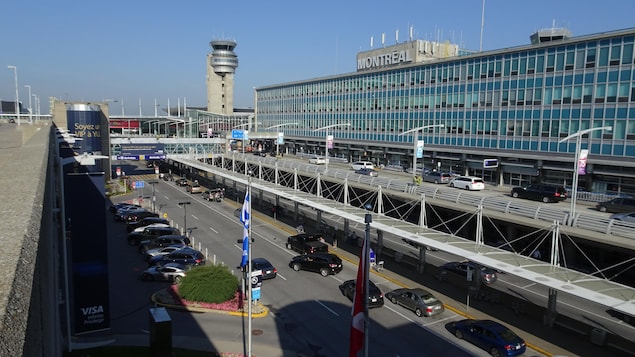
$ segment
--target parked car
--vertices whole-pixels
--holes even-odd
[[[470,191],[475,190],[484,190],[484,182],[481,178],[469,176],[456,176],[449,182],[449,186],[461,189],[470,190]]]
[[[375,168],[374,164],[372,162],[368,161],[357,161],[352,163],[351,162],[351,167],[354,171],[359,170],[363,168],[374,170]]]
[[[635,198],[618,197],[613,199],[609,201],[598,203],[596,206],[597,210],[604,212],[617,213],[621,213],[635,211]]]
[[[165,173],[160,177],[165,181],[173,181],[173,175],[170,173]]]
[[[169,263],[177,263],[183,265],[190,265],[194,266],[205,265],[206,261],[205,257],[203,253],[190,247],[187,247],[177,250],[165,255],[159,255],[151,258],[149,262],[149,266],[162,266]]]
[[[140,242],[138,248],[139,254],[145,254],[148,250],[157,248],[170,246],[175,245],[180,245],[184,247],[190,245],[190,240],[188,237],[181,235],[165,235],[149,240],[145,240]]]
[[[158,214],[156,213],[145,210],[139,210],[137,211],[132,211],[125,214],[125,219],[126,223],[131,222],[136,222],[145,218],[150,217],[158,218]]]
[[[480,271],[481,275],[481,280],[482,284],[489,284],[494,283],[497,279],[497,274],[495,270],[484,266],[482,266],[470,261],[463,261],[459,262],[450,262],[443,265],[442,269],[449,272],[460,275],[467,279],[468,275],[468,271],[475,272]]]
[[[487,351],[493,356],[515,356],[522,355],[526,350],[526,342],[511,330],[505,326],[497,322],[489,320],[481,320],[465,319],[454,322],[449,326],[457,338],[465,340]]]
[[[136,228],[128,234],[135,232],[137,233],[139,232],[143,232],[146,228],[163,227],[171,227],[169,224],[165,223],[155,223],[145,226]]]
[[[130,207],[143,208],[139,205],[123,202],[120,203],[112,204],[109,209],[111,213],[115,214],[120,209],[126,207]]]
[[[145,227],[154,224],[160,224],[169,225],[169,221],[163,218],[157,217],[146,217],[142,219],[137,221],[135,221],[127,222],[127,231],[130,232],[134,231],[135,229]]]
[[[114,219],[117,221],[122,222],[126,222],[127,220],[127,216],[133,213],[146,212],[147,212],[147,210],[143,208],[132,206],[128,206],[118,209],[117,211],[114,215]]]
[[[224,189],[218,188],[209,190],[203,192],[201,198],[206,199],[204,200],[220,202],[224,199]]]
[[[407,288],[400,288],[386,293],[386,298],[392,302],[392,303],[400,305],[414,312],[419,317],[424,316],[428,317],[442,313],[444,310],[444,306],[442,302],[434,297],[432,294],[427,291],[420,288],[409,289]]]
[[[277,276],[277,270],[267,259],[263,258],[255,258],[251,260],[252,272],[260,270],[262,274],[262,280],[272,279]]]
[[[564,186],[560,185],[544,183],[538,183],[520,187],[513,187],[510,195],[515,198],[521,198],[540,201],[545,203],[552,202],[557,202],[565,200],[567,197],[567,192]]]
[[[311,164],[318,164],[316,165],[326,164],[326,159],[323,157],[319,157],[316,156],[309,158],[308,162]]]
[[[429,171],[424,174],[422,178],[424,182],[430,182],[436,184],[446,184],[450,182],[452,178],[452,177],[449,173],[443,172],[433,171]]]
[[[146,269],[141,275],[141,279],[147,281],[168,281],[176,283],[179,283],[186,274],[190,267],[175,263],[171,263],[161,266],[153,266]]]
[[[635,223],[635,212],[629,212],[625,213],[616,213],[610,216],[610,219],[627,222],[634,223]]]
[[[187,245],[183,244],[177,244],[169,246],[165,247],[161,247],[152,249],[146,251],[144,255],[144,260],[148,261],[152,259],[154,257],[160,255],[165,255],[177,250],[187,247]]]
[[[374,169],[362,168],[363,169],[355,170],[355,173],[362,175],[368,175],[366,176],[376,177],[378,176],[378,172],[375,170]]]
[[[382,307],[384,304],[384,296],[380,289],[371,281],[369,281],[369,286],[368,307],[373,308]],[[354,297],[356,284],[356,280],[354,279],[352,280],[348,280],[343,282],[339,287],[342,294],[352,301]]]
[[[141,241],[150,240],[166,235],[180,235],[181,233],[178,229],[173,227],[155,226],[147,226],[141,231],[135,231],[131,232],[128,236],[128,241],[129,245],[139,245]]]
[[[189,192],[190,194],[201,193],[205,191],[205,188],[200,185],[197,183],[191,183],[186,186],[186,192]]]
[[[304,270],[314,272],[318,272],[323,276],[334,275],[340,272],[343,268],[341,259],[335,255],[330,253],[318,252],[320,253],[305,254],[293,257],[289,263],[289,267],[296,271]]]
[[[182,186],[187,186],[189,182],[187,179],[183,178],[180,178],[175,181],[175,184],[178,186],[184,187]]]

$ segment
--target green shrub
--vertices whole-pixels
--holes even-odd
[[[231,273],[227,266],[219,265],[208,265],[206,266],[196,267],[189,271],[180,283],[178,289],[179,295],[186,300],[217,304],[228,301],[235,297],[239,284],[238,278]]]

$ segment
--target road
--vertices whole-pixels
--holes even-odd
[[[254,352],[262,344],[270,347],[275,343],[281,350],[300,351],[318,356],[346,356],[350,321],[350,301],[341,295],[337,287],[341,282],[356,277],[356,259],[345,259],[343,273],[326,278],[310,272],[295,272],[286,265],[294,254],[284,247],[284,242],[291,229],[256,213],[253,227],[253,257],[264,256],[279,269],[279,277],[263,283],[261,302],[270,307],[271,313],[267,318],[254,319],[252,329],[263,333],[254,337]],[[487,353],[463,341],[458,341],[448,330],[448,323],[464,318],[450,309],[435,318],[418,318],[411,312],[387,302],[383,308],[371,310],[370,340],[374,356],[436,356],[450,353],[457,356],[486,356]],[[184,212],[177,202],[191,201],[192,205],[187,205],[187,226],[192,229],[193,243],[207,253],[209,261],[224,264],[231,268],[239,263],[241,248],[237,241],[242,235],[242,227],[232,212],[239,204],[209,202],[202,200],[199,195],[188,195],[183,189],[161,181],[156,187],[157,206],[182,227]],[[139,275],[146,266],[135,249],[127,245],[125,227],[113,221],[110,236],[109,258],[111,262],[111,275],[112,333],[116,335],[137,335],[147,333],[149,297],[153,292],[165,287],[165,283],[139,281]],[[246,326],[245,319],[215,314],[195,314],[171,311],[174,335],[196,337],[215,345],[230,342],[241,347]],[[373,280],[384,292],[407,284],[375,273]],[[541,356],[536,350],[526,355]],[[455,303],[441,299],[450,306]]]

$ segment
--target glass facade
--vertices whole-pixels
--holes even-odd
[[[411,166],[414,140],[425,140],[424,164],[444,170],[480,175],[495,184],[519,184],[538,181],[553,181],[570,185],[577,140],[558,141],[581,130],[611,126],[613,131],[596,130],[583,137],[581,148],[589,150],[587,174],[581,177],[580,187],[595,191],[635,193],[635,78],[634,55],[635,29],[630,29],[496,51],[491,51],[428,62],[262,87],[256,90],[256,120],[265,127],[287,123],[301,123],[296,127],[284,127],[288,150],[321,150],[324,145],[324,126],[351,123],[328,130],[335,140],[333,155],[356,159],[363,157],[385,166]],[[495,169],[482,169],[483,158],[498,158],[502,165]],[[411,129],[440,124],[444,125],[405,135],[399,135]]]

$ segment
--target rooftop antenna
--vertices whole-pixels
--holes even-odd
[[[381,44],[382,42],[382,47],[384,47],[385,43],[385,33],[382,33],[382,37]]]
[[[395,40],[396,38],[396,44],[400,43],[399,42],[399,29],[396,29],[395,36],[396,34]]]
[[[485,2],[485,0],[482,0],[482,12],[481,25],[480,38],[480,42],[479,51],[482,52],[483,48],[483,38],[484,20]]]
[[[370,47],[372,50],[373,46],[373,36],[371,36],[370,39]]]
[[[412,42],[413,40],[413,34],[414,30],[412,24],[409,29],[409,41]]]

